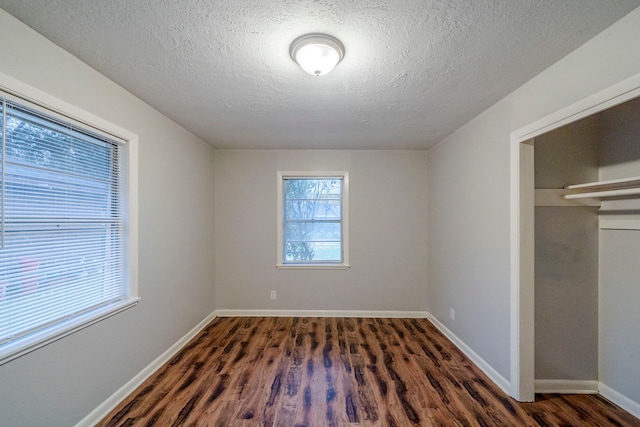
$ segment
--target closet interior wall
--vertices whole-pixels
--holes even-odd
[[[535,212],[535,380],[595,381],[598,375],[598,207],[572,206],[536,206]],[[560,128],[536,138],[534,145],[535,189],[556,189],[577,183],[598,181],[598,164],[599,118],[594,116]]]

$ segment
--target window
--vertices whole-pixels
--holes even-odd
[[[0,93],[1,124],[0,163],[0,363],[6,362],[38,347],[133,305],[137,300],[135,280],[132,276],[131,234],[134,229],[129,219],[131,205],[127,197],[129,188],[130,152],[129,142],[9,94]]]
[[[348,172],[278,172],[278,245],[277,268],[348,268]]]

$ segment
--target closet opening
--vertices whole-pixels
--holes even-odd
[[[536,392],[573,393],[599,393],[630,412],[637,414],[640,407],[640,373],[632,355],[640,352],[640,337],[636,332],[640,322],[640,310],[633,308],[640,299],[640,150],[640,76],[636,76],[513,133],[511,140],[511,228],[512,241],[511,262],[511,395],[519,401],[534,401]]]

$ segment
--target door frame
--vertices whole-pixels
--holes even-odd
[[[511,275],[510,284],[511,355],[510,395],[519,401],[527,402],[535,400],[534,342],[534,138],[540,135],[600,112],[640,96],[640,73],[623,81],[519,129],[511,133],[510,150],[510,230],[511,240],[510,269]]]

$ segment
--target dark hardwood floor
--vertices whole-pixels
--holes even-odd
[[[360,426],[640,426],[639,420],[597,395],[539,395],[535,403],[522,404],[508,397],[426,319],[289,318],[217,318],[169,362],[156,372],[102,421],[98,426],[281,426],[285,427]]]

